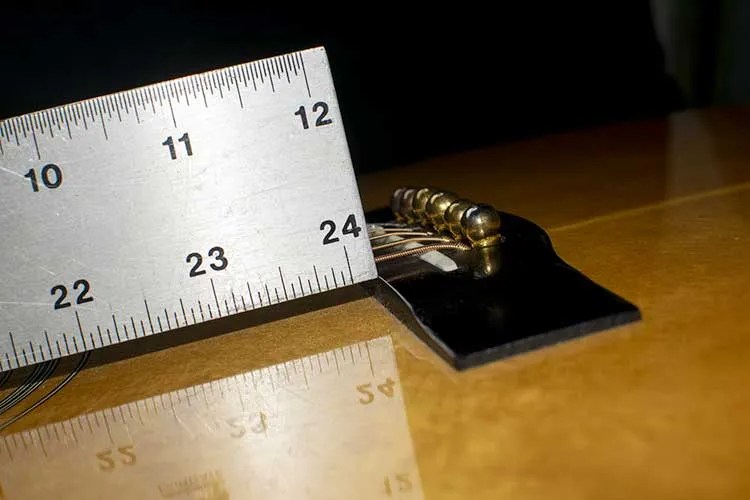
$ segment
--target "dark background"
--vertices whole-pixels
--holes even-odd
[[[523,6],[496,5],[482,8],[454,2],[423,9],[359,2],[347,8],[311,3],[304,6],[257,7],[247,2],[163,2],[140,5],[129,2],[98,4],[3,5],[0,38],[0,119],[52,106],[197,72],[318,45],[327,46],[355,164],[358,172],[378,169],[444,153],[529,136],[608,122],[663,114],[689,104],[690,99],[666,70],[664,48],[657,35],[658,20],[674,33],[674,12],[646,1],[634,0],[619,2],[520,2]],[[716,28],[716,20],[701,14],[699,38]],[[699,48],[712,54],[715,47],[702,43]],[[715,19],[718,10],[709,8]]]

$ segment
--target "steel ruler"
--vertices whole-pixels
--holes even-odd
[[[322,47],[191,76],[0,121],[0,372],[294,299],[375,278],[376,272],[326,53]]]
[[[0,438],[0,490],[2,499],[93,498],[422,498],[421,485],[404,408],[399,378],[390,337],[380,338],[110,408]]]

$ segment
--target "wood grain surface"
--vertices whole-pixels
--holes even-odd
[[[372,298],[362,298],[221,335],[108,363],[93,363],[50,402],[3,433],[9,433],[367,339],[390,335],[393,339],[407,419],[425,498],[558,499],[707,498],[744,499],[750,495],[750,166],[750,109],[721,109],[679,114],[665,119],[558,135],[442,158],[359,178],[366,209],[385,205],[392,189],[400,185],[436,185],[528,218],[547,229],[560,256],[594,280],[640,306],[644,321],[460,373],[454,372]],[[341,455],[341,461],[357,460],[356,449]],[[342,429],[354,424],[341,420]]]

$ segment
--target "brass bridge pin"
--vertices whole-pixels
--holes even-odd
[[[446,232],[448,229],[445,217],[446,211],[450,205],[460,198],[454,193],[438,191],[432,195],[427,202],[426,209],[427,214],[432,224],[437,231],[442,232]]]

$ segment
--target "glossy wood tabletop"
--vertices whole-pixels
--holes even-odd
[[[393,188],[402,185],[436,185],[533,220],[549,232],[559,256],[591,278],[639,306],[644,321],[462,372],[455,372],[373,299],[366,297],[107,364],[101,354],[57,396],[7,430],[7,434],[259,368],[372,339],[391,337],[395,351],[398,410],[383,416],[378,425],[360,429],[367,415],[348,412],[328,423],[342,435],[352,429],[379,439],[395,433],[400,444],[379,448],[362,469],[377,463],[402,463],[403,470],[383,470],[377,488],[354,474],[335,478],[343,491],[357,491],[362,498],[397,497],[402,493],[429,498],[555,499],[648,498],[750,498],[750,193],[750,109],[732,109],[682,113],[669,118],[558,135],[450,156],[359,178],[365,208],[384,206]],[[351,443],[335,448],[334,462],[357,463],[367,452]],[[362,379],[350,379],[340,383],[341,393],[371,401]],[[305,473],[296,474],[279,476],[280,482],[295,483]],[[169,441],[153,452],[170,460]],[[212,453],[213,469],[222,470],[222,454]],[[399,461],[391,462],[388,453],[403,455]],[[292,434],[284,446],[295,449]],[[192,454],[208,454],[208,449],[197,449]],[[43,469],[36,480],[46,481]]]

